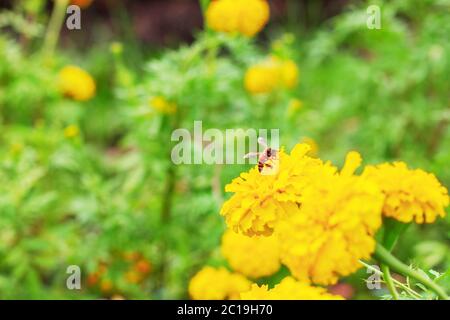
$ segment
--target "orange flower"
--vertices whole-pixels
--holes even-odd
[[[149,273],[151,270],[151,264],[146,260],[145,259],[141,259],[136,263],[134,267],[136,271],[140,273],[145,274]]]
[[[99,279],[99,275],[98,272],[94,272],[96,273],[89,274],[87,280],[88,287],[89,286],[94,286],[98,283]]]
[[[111,280],[105,279],[104,281],[103,279],[100,285],[100,288],[103,293],[108,293],[112,291],[113,285]]]
[[[71,0],[70,3],[72,5],[76,5],[80,7],[81,8],[86,8],[90,6],[93,1],[94,0]]]
[[[105,262],[100,262],[98,268],[98,274],[101,275],[105,274],[107,271],[107,263]]]

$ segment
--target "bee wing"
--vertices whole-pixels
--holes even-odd
[[[266,141],[263,137],[259,137],[257,141],[258,141],[259,144],[265,148],[269,147],[268,146]]]
[[[252,152],[247,154],[242,158],[247,159],[253,157],[258,157],[260,153],[256,152]]]

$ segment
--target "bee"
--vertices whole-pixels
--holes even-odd
[[[277,159],[277,155],[278,151],[268,146],[267,143],[264,138],[260,137],[258,139],[258,143],[264,148],[263,152],[253,152],[249,153],[244,156],[244,160],[253,157],[258,157],[258,170],[261,174],[265,166],[271,169],[273,168],[273,166],[270,162]]]

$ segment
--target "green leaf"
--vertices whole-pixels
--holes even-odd
[[[384,230],[383,242],[382,240],[383,245],[388,251],[392,251],[397,241],[400,236],[406,229],[409,225],[409,224],[402,223],[394,219],[388,218],[384,220]]]
[[[436,277],[435,282],[442,286],[443,287],[448,291],[450,291],[450,269],[448,270],[437,278]]]

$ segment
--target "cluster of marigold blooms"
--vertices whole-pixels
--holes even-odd
[[[212,0],[205,14],[207,26],[212,29],[218,32],[222,32],[234,34],[241,34],[245,36],[252,37],[262,30],[269,20],[270,14],[269,6],[266,0]],[[295,63],[291,60],[283,60],[277,57],[269,57],[249,68],[244,79],[245,87],[251,94],[267,93],[272,91],[279,87],[291,88],[295,86],[298,80],[299,71]],[[64,95],[78,101],[86,101],[92,98],[95,94],[96,89],[95,82],[91,76],[86,71],[76,66],[70,65],[63,68],[60,72],[60,88]],[[149,104],[157,111],[163,113],[170,114],[176,112],[176,106],[161,96],[157,96],[150,99]],[[91,4],[93,0],[71,0],[70,3],[85,8]]]
[[[147,279],[151,272],[152,268],[150,261],[143,256],[140,252],[133,251],[129,252],[121,253],[119,258],[111,262],[102,261],[98,263],[96,270],[88,275],[87,280],[87,284],[89,288],[100,291],[105,296],[111,297],[114,299],[119,299],[123,298],[120,292],[120,286],[119,281],[131,285],[140,285]],[[121,275],[122,279],[118,279],[112,273]],[[114,272],[110,271],[114,269]]]
[[[370,258],[375,249],[375,234],[382,225],[383,217],[389,217],[404,223],[432,223],[439,217],[444,217],[449,201],[448,191],[435,176],[420,169],[411,169],[403,162],[386,163],[366,166],[359,175],[354,173],[363,162],[359,153],[352,151],[347,154],[344,167],[340,170],[332,164],[307,155],[310,148],[307,144],[299,143],[289,154],[281,150],[272,167],[264,170],[273,170],[272,174],[261,174],[256,167],[242,174],[226,186],[226,191],[234,193],[223,205],[221,215],[225,217],[228,228],[222,240],[222,252],[231,268],[243,276],[254,279],[274,274],[282,263],[292,273],[272,289],[247,282],[244,287],[244,279],[239,279],[239,288],[246,289],[239,292],[233,284],[236,280],[226,279],[225,274],[233,274],[224,269],[214,269],[208,266],[191,279],[189,290],[192,299],[235,298],[239,296],[243,299],[340,299],[315,285],[333,285],[342,277],[352,274],[362,266],[360,260]],[[218,291],[227,293],[219,296]],[[208,294],[214,291],[215,297]]]
[[[270,11],[269,6],[266,0],[252,0],[248,1],[244,0],[217,0],[211,2],[206,12],[206,23],[209,28],[218,32],[222,32],[232,34],[240,34],[248,37],[252,37],[262,30],[269,20],[270,16]],[[271,54],[269,56],[259,61],[252,65],[246,70],[243,81],[243,85],[248,93],[255,96],[273,93],[279,90],[295,88],[298,83],[300,72],[294,60]],[[288,116],[293,116],[296,112],[302,108],[303,104],[301,100],[295,98],[290,101],[287,111]],[[276,47],[278,41],[273,44]]]
[[[242,35],[248,37],[252,37],[262,30],[269,20],[270,12],[268,3],[264,0],[216,0],[211,2],[207,9],[205,14],[207,26],[214,31],[231,34]],[[292,60],[271,55],[249,67],[243,78],[243,85],[247,92],[252,95],[268,94],[280,89],[292,89],[297,85],[299,76],[299,71],[296,63]],[[170,115],[176,112],[177,106],[172,102],[161,96],[155,96],[150,99],[149,103],[152,109],[158,113]],[[290,102],[288,113],[292,113],[301,108],[302,103],[299,99],[294,99]]]
[[[208,26],[215,31],[242,35],[251,37],[257,34],[267,23],[270,16],[269,6],[266,0],[217,0],[211,2],[206,12],[206,21]],[[298,84],[299,71],[297,66],[293,60],[270,56],[249,67],[244,76],[243,84],[248,93],[255,95],[272,93],[278,89],[292,89]],[[67,97],[77,101],[88,101],[95,95],[96,89],[95,81],[90,74],[77,66],[70,65],[63,68],[60,72],[60,91]],[[157,113],[169,115],[174,114],[177,110],[177,105],[161,95],[149,98],[149,106]],[[302,101],[293,98],[288,109],[288,113],[293,113],[302,107]],[[65,137],[72,138],[79,134],[79,129],[71,125],[65,132]],[[75,4],[85,8],[91,4],[92,0],[72,0],[70,4]]]
[[[91,75],[80,67],[72,65],[69,65],[62,68],[59,73],[59,91],[66,97],[81,102],[87,101],[93,98],[96,92],[96,86],[95,81]],[[176,104],[172,103],[161,96],[154,96],[149,101],[149,105],[153,110],[162,114],[172,114],[176,112],[177,108]],[[79,133],[79,129],[74,125],[69,125],[65,131],[65,136],[68,138],[76,137]]]
[[[266,0],[217,0],[211,2],[206,12],[206,22],[208,27],[218,32],[237,34],[241,34],[245,36],[252,37],[262,30],[267,23],[270,17],[270,11],[269,6]],[[250,67],[245,74],[244,84],[247,91],[252,94],[269,93],[280,87],[291,89],[297,84],[299,72],[297,66],[294,61],[287,59],[281,59],[277,57],[271,56]]]

